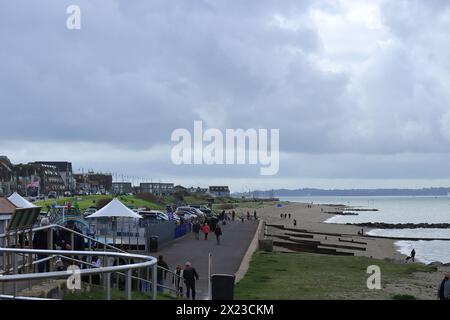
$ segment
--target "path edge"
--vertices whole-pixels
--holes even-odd
[[[239,268],[235,274],[235,284],[236,284],[243,279],[247,272],[249,268],[250,262],[252,258],[254,252],[258,249],[259,241],[259,237],[264,224],[264,220],[259,220],[259,223],[252,240],[243,258],[239,267]]]

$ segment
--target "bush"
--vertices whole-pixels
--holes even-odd
[[[152,194],[148,193],[138,193],[136,196],[136,198],[149,202],[159,202],[159,198],[156,196]]]
[[[108,203],[112,201],[112,199],[110,198],[101,198],[103,199],[98,199],[96,202],[96,207],[98,210],[102,208],[108,204]]]

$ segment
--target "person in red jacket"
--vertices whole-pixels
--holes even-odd
[[[202,225],[202,230],[204,234],[204,239],[207,240],[208,235],[210,231],[210,227],[209,227],[208,223],[205,222],[203,226]]]

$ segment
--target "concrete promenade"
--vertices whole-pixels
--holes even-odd
[[[204,240],[204,235],[200,231],[200,240],[196,240],[193,233],[175,241],[171,244],[157,252],[151,254],[154,256],[163,255],[171,270],[174,270],[177,264],[181,264],[184,268],[185,261],[190,261],[199,274],[200,279],[196,283],[196,290],[197,294],[196,299],[200,300],[208,298],[208,254],[212,253],[212,274],[228,274],[233,275],[237,272],[258,227],[258,221],[250,220],[243,223],[239,220],[234,221],[228,221],[224,227],[221,223],[222,233],[221,244],[217,245],[214,233],[209,233],[208,240]],[[165,283],[166,286],[172,286],[172,279],[168,276]]]

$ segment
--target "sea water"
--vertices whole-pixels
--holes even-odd
[[[391,223],[450,223],[450,197],[409,197],[405,196],[401,197],[376,197],[352,196],[342,197],[318,196],[316,197],[279,197],[281,201],[302,202],[312,202],[316,204],[341,204],[363,209],[378,209],[378,211],[358,211],[358,216],[350,215],[336,215],[325,221],[327,223],[337,223],[341,224],[350,223],[378,222]],[[416,254],[416,259],[421,262],[428,263],[435,261],[446,263],[450,263],[450,241],[442,241],[438,240],[428,241],[419,240],[421,241],[399,241],[395,242],[398,251],[404,254],[408,255],[414,247]],[[374,229],[369,232],[370,235],[397,237],[432,238],[450,238],[450,229],[423,229]]]

